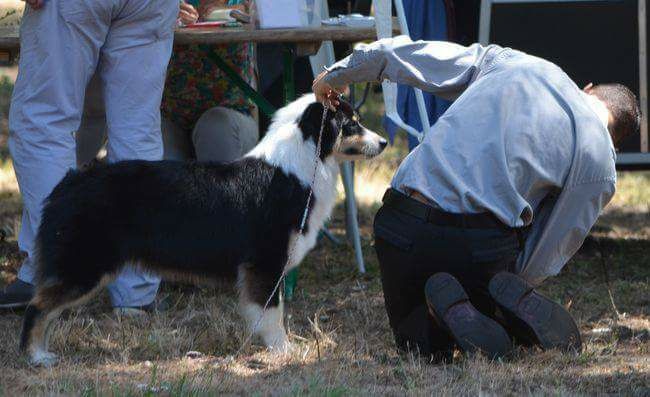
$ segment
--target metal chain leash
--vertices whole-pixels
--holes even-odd
[[[321,154],[322,138],[323,133],[329,108],[329,103],[325,102],[323,105],[324,109],[318,138],[316,147],[312,177],[309,187],[309,192],[298,232],[298,236],[302,235],[305,227],[310,205],[312,200],[313,192],[318,166],[319,159]],[[249,333],[234,356],[238,356],[253,338],[255,331],[261,323],[264,317],[264,314],[276,292],[287,274],[287,267],[292,261],[295,251],[296,244],[293,244],[290,248],[285,265],[281,274],[270,295],[266,301],[262,309],[262,312]]]

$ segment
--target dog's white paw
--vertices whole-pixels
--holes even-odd
[[[32,354],[30,358],[30,363],[35,366],[46,367],[51,367],[57,364],[59,360],[57,355],[48,351],[44,351],[40,350],[42,351],[37,351]]]
[[[285,336],[284,340],[268,345],[268,348],[270,352],[278,354],[288,354],[292,352],[296,349],[296,346],[291,343],[286,336]]]
[[[296,349],[296,346],[290,342],[286,332],[282,329],[283,330],[277,330],[272,337],[265,338],[267,347],[271,352],[279,354],[285,354],[290,353]]]

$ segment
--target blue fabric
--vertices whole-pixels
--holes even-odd
[[[447,26],[444,0],[403,0],[407,22],[412,40],[447,40]],[[414,89],[404,85],[398,85],[397,109],[402,120],[419,131],[423,131],[416,101]],[[424,97],[430,123],[432,124],[449,108],[450,102],[436,97],[431,94],[425,92]],[[399,127],[387,117],[384,117],[384,126],[392,143]],[[417,139],[409,134],[408,138],[410,151],[418,144]]]

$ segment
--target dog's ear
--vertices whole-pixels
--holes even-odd
[[[341,97],[339,99],[339,105],[336,110],[335,117],[338,127],[339,131],[346,121],[352,119],[354,115],[354,111],[352,105]]]
[[[316,140],[319,133],[323,115],[324,108],[321,103],[315,102],[309,105],[304,111],[298,121],[298,125],[302,132],[304,139],[315,138]]]
[[[352,105],[341,97],[340,99],[339,97],[339,105],[337,108],[337,113],[341,112],[346,116],[351,119],[354,114],[354,109]]]
[[[314,102],[307,107],[298,121],[298,125],[302,132],[304,141],[311,139],[314,143],[318,142],[324,109],[323,105],[318,102]],[[340,127],[336,121],[333,112],[328,111],[327,118],[325,124],[321,141],[321,160],[332,154],[333,148],[336,142]]]

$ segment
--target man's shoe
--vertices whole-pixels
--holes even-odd
[[[532,285],[517,275],[507,272],[500,272],[492,278],[489,284],[489,291],[504,313],[509,330],[512,334],[526,342],[540,345],[545,349],[557,348],[563,350],[581,352],[581,339],[579,330],[573,318],[565,308],[536,291]]]
[[[113,312],[116,316],[120,317],[129,318],[143,318],[148,316],[149,312],[143,307],[114,307]]]
[[[34,294],[34,286],[19,279],[15,279],[15,281],[5,286],[5,287],[0,293],[0,308],[25,308],[31,300]]]
[[[117,306],[113,308],[113,313],[120,317],[136,318],[148,316],[150,314],[156,312],[163,312],[169,310],[171,307],[171,303],[169,297],[157,297],[152,303],[142,306],[136,306],[132,307],[126,306]]]
[[[508,354],[512,349],[512,343],[506,331],[497,322],[482,314],[470,303],[469,298],[461,285],[452,275],[445,273],[437,273],[429,278],[425,286],[425,296],[430,313],[435,317],[442,327],[446,328],[456,342],[465,352],[472,353],[479,351],[491,359],[502,357]]]

